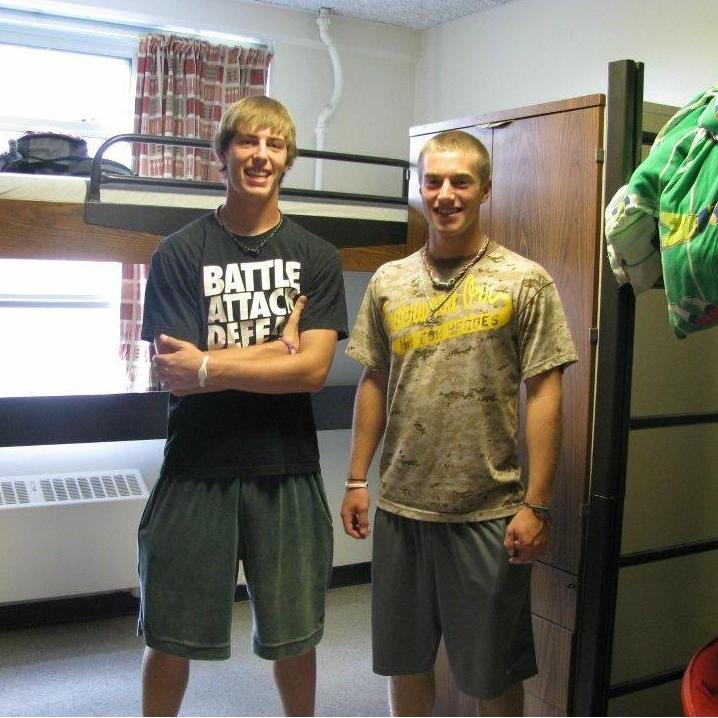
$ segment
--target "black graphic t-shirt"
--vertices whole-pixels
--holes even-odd
[[[142,338],[151,342],[159,332],[192,342],[202,350],[247,346],[277,339],[298,295],[305,294],[308,300],[300,322],[300,329],[335,329],[340,340],[347,336],[347,318],[340,255],[335,247],[287,219],[256,257],[246,254],[209,213],[163,240],[153,255],[145,297]],[[180,398],[170,394],[167,441],[162,474],[204,476],[278,475],[319,471],[319,458],[316,434],[309,393],[273,395],[230,390]],[[265,234],[246,241],[258,247]]]

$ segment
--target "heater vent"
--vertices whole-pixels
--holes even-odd
[[[143,479],[138,469],[123,469],[119,470],[100,470],[94,471],[5,477],[0,480],[0,510],[41,505],[61,505],[105,501],[119,501],[135,499],[139,497],[147,498],[148,492]]]

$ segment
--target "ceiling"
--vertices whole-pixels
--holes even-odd
[[[328,8],[337,15],[421,30],[478,12],[505,4],[514,0],[251,0],[261,4],[279,6],[318,13],[321,7]]]

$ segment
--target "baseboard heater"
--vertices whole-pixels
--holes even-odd
[[[139,469],[104,470],[0,477],[0,605],[129,589],[137,587],[136,548],[136,530],[149,493]]]

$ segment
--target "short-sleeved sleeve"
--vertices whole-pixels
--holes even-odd
[[[577,356],[560,297],[554,283],[550,281],[534,293],[519,313],[517,320],[518,346],[522,379],[527,379],[556,367],[567,365],[577,361]]]
[[[193,266],[190,258],[178,253],[169,248],[166,240],[153,254],[146,288],[143,314],[142,339],[151,342],[158,333],[165,333],[179,339],[189,341],[198,346],[202,346],[202,323],[200,317],[201,306],[198,300],[197,289],[198,266]]]
[[[328,246],[325,251],[317,254],[308,271],[308,281],[302,288],[303,293],[307,296],[307,304],[300,321],[300,330],[305,331],[309,329],[333,329],[337,331],[339,340],[345,339],[348,334],[347,312],[343,276],[340,255],[335,248]]]
[[[374,275],[365,292],[346,350],[346,354],[368,368],[379,371],[388,375],[390,367],[390,347],[386,330],[381,318],[381,312],[377,297],[377,275]]]

